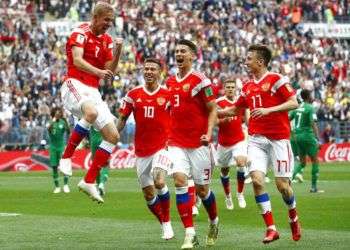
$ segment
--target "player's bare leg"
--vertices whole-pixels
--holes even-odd
[[[85,101],[81,106],[81,108],[83,115],[82,117],[75,126],[68,140],[67,145],[60,161],[58,169],[64,174],[70,176],[72,175],[71,158],[74,153],[76,148],[80,143],[88,134],[91,126],[96,120],[98,114],[96,109],[91,101]]]
[[[267,228],[265,238],[264,236],[263,242],[264,244],[269,243],[278,239],[279,239],[279,235],[276,229],[273,218],[272,214],[271,203],[268,195],[264,188],[264,182],[265,174],[262,172],[258,171],[254,171],[249,174],[251,175],[253,187],[256,202],[261,211],[262,216],[264,221]]]
[[[284,201],[288,208],[289,221],[292,233],[292,238],[294,241],[298,241],[301,237],[301,227],[298,218],[296,207],[296,203],[294,195],[292,188],[290,184],[291,182],[289,178],[283,177],[276,177],[276,185],[279,191],[282,195],[282,197]]]
[[[231,189],[229,173],[230,168],[228,167],[223,167],[220,169],[221,173],[220,177],[222,185],[224,190],[225,196],[225,204],[227,209],[229,210],[233,210],[234,208],[233,202],[232,200]]]
[[[210,223],[209,224],[208,233],[206,239],[206,246],[210,246],[214,245],[217,239],[218,235],[218,228],[219,220],[217,215],[217,211],[215,197],[214,193],[209,189],[209,185],[208,184],[204,185],[200,185],[196,184],[196,191],[199,196],[202,200],[202,202],[208,214],[209,219]]]
[[[163,235],[162,233],[162,238],[166,240],[172,239],[174,237],[174,233],[171,225],[170,216],[170,194],[167,186],[165,180],[167,173],[164,169],[155,167],[153,171],[153,176],[156,190],[157,190],[159,200],[163,216],[163,219],[161,223],[162,227]]]
[[[246,202],[244,196],[244,192],[245,174],[247,159],[245,156],[238,156],[235,158],[237,165],[237,195],[238,203],[240,208],[245,208],[246,206]]]

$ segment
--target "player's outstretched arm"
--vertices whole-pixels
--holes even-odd
[[[98,68],[95,67],[83,59],[84,49],[80,47],[74,46],[73,46],[72,50],[73,62],[76,67],[81,70],[97,76],[102,79],[110,80],[113,76],[113,72],[110,70],[102,70]]]
[[[251,113],[251,116],[254,118],[258,118],[269,114],[275,112],[290,111],[288,110],[296,109],[298,106],[298,104],[296,96],[295,95],[290,97],[289,97],[287,101],[279,105],[267,108],[258,108],[254,109]]]

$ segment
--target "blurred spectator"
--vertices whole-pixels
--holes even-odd
[[[331,143],[335,142],[335,133],[330,123],[328,123],[325,128],[323,132],[322,133],[322,137],[323,143]]]

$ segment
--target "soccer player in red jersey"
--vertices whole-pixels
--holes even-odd
[[[248,143],[248,163],[250,175],[252,179],[256,202],[261,209],[262,216],[267,227],[266,235],[262,243],[269,243],[280,238],[276,228],[272,215],[270,199],[264,187],[264,179],[269,163],[271,163],[275,178],[276,185],[289,211],[289,218],[293,240],[298,241],[301,236],[301,229],[297,215],[296,204],[293,190],[291,186],[291,179],[293,171],[293,156],[289,140],[290,136],[290,124],[288,118],[288,111],[298,107],[298,103],[296,97],[295,92],[290,85],[287,78],[279,74],[268,71],[267,66],[271,59],[271,52],[268,47],[261,45],[253,45],[249,47],[245,63],[253,78],[244,84],[240,96],[235,105],[223,111],[219,111],[219,116],[226,115],[232,116],[242,108],[249,108],[251,116],[249,120],[248,127],[249,138]]]
[[[87,136],[92,125],[101,132],[103,138],[102,142],[97,150],[91,165],[84,179],[78,185],[79,189],[88,194],[91,198],[99,203],[104,202],[95,185],[95,181],[101,167],[106,165],[110,155],[119,139],[119,133],[113,121],[114,117],[111,113],[107,105],[102,99],[98,89],[100,80],[104,79],[108,80],[112,79],[117,67],[122,47],[122,39],[116,39],[114,48],[112,37],[105,32],[111,27],[114,20],[114,11],[111,5],[104,2],[98,2],[95,6],[92,13],[93,17],[91,23],[84,23],[74,29],[68,40],[66,45],[67,59],[67,76],[61,88],[61,95],[64,107],[74,115],[80,119],[71,134],[59,165],[59,170],[65,174],[71,175],[71,162],[70,158],[73,156],[75,149],[83,139]]]
[[[217,155],[217,159],[218,165],[221,169],[221,182],[224,187],[226,208],[232,210],[234,207],[232,199],[229,172],[230,166],[237,165],[237,196],[239,207],[244,208],[246,207],[246,202],[243,193],[245,177],[245,170],[247,159],[247,147],[242,127],[242,118],[246,118],[247,122],[248,110],[243,110],[239,114],[231,117],[226,117],[219,119],[219,123]],[[227,107],[233,106],[236,98],[236,82],[232,79],[226,79],[224,83],[225,96],[218,98],[216,101],[218,108],[223,109]]]
[[[168,188],[165,182],[165,178],[170,167],[171,163],[168,153],[165,149],[168,138],[169,122],[169,91],[159,85],[161,69],[161,64],[159,60],[154,58],[145,59],[143,71],[145,82],[145,86],[139,86],[129,91],[124,99],[121,109],[117,127],[119,132],[123,129],[130,114],[133,113],[136,125],[135,140],[135,144],[136,164],[138,179],[144,194],[145,199],[151,212],[157,217],[162,226],[163,232],[162,238],[167,240],[173,238],[174,235],[170,220],[170,198]],[[155,196],[155,188],[158,192]]]
[[[181,40],[177,42],[175,49],[175,57],[178,70],[177,74],[167,79],[166,83],[171,95],[171,99],[170,122],[171,122],[168,146],[173,166],[172,171],[175,187],[177,208],[185,229],[185,238],[181,249],[190,249],[199,244],[198,243],[193,223],[192,212],[192,203],[189,198],[188,189],[188,176],[192,176],[196,187],[196,192],[200,196],[209,216],[210,221],[208,234],[206,240],[206,245],[214,245],[218,234],[218,220],[215,197],[213,192],[209,188],[214,162],[209,144],[212,136],[212,130],[215,125],[217,118],[216,104],[211,82],[205,75],[192,69],[192,65],[196,54],[197,49],[195,44],[188,40]]]

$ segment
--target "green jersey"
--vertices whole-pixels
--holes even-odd
[[[293,131],[297,134],[314,134],[313,129],[313,123],[318,120],[312,105],[304,102],[301,105],[298,109],[291,111],[289,115],[290,120],[293,120],[292,125]]]
[[[56,121],[52,121],[49,127],[49,129],[50,147],[61,148],[63,148],[65,143],[64,137],[64,133],[66,132],[69,133],[69,128],[67,123],[64,119],[60,119]]]

